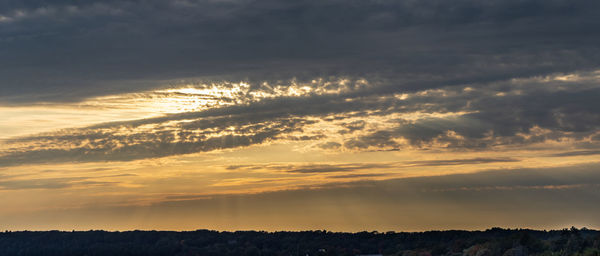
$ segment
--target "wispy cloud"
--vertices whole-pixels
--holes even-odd
[[[388,175],[390,174],[378,173],[372,173],[370,174],[349,174],[341,175],[329,176],[329,178],[339,179],[343,179],[352,178],[352,179],[357,178],[368,178],[383,177]]]
[[[271,164],[249,165],[237,165],[227,166],[226,169],[231,170],[270,170],[281,171],[289,173],[311,174],[328,173],[334,173],[353,172],[367,170],[376,170],[380,169],[389,170],[401,170],[405,168],[412,167],[441,166],[464,165],[471,165],[493,163],[520,162],[520,159],[510,158],[471,158],[467,159],[428,160],[379,163],[350,163],[328,164],[297,164],[283,165]]]
[[[550,156],[555,157],[563,157],[580,156],[584,156],[595,155],[600,154],[600,150],[581,150],[577,151],[570,151],[552,154],[548,155]]]
[[[74,178],[55,178],[33,179],[22,179],[4,180],[0,180],[0,190],[11,190],[34,189],[61,189],[77,187],[82,187],[101,186],[112,185],[117,184],[117,182],[103,181],[95,181],[85,177],[76,177]]]
[[[439,160],[413,161],[405,162],[409,165],[420,166],[437,166],[458,165],[479,164],[492,163],[513,162],[517,162],[521,160],[513,158],[472,158],[470,159],[461,159]]]

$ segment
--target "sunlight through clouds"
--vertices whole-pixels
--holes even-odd
[[[128,227],[126,219],[146,214],[152,220],[165,219],[155,227],[188,228],[195,215],[219,220],[205,225],[220,228],[252,228],[258,223],[238,224],[245,220],[265,220],[264,213],[281,217],[272,227],[312,227],[292,220],[305,220],[300,205],[315,205],[310,219],[325,218],[341,230],[355,230],[373,214],[378,227],[397,228],[411,223],[393,220],[393,212],[436,224],[412,228],[456,228],[442,222],[467,223],[469,218],[489,224],[477,213],[479,204],[511,224],[518,218],[507,198],[525,198],[545,203],[539,211],[520,201],[513,202],[529,212],[561,219],[545,210],[581,204],[600,195],[596,173],[600,151],[600,64],[597,10],[600,4],[583,0],[529,1],[512,0],[410,1],[243,1],[45,1],[26,2],[10,0],[0,4],[0,199],[0,219],[13,219],[16,227],[24,227],[21,213],[39,220],[45,211],[68,217],[55,228],[69,228],[78,223],[67,218],[98,212],[100,219],[119,219],[116,229]],[[433,220],[439,210],[452,213],[445,219]],[[589,214],[600,214],[598,207],[590,207]],[[486,197],[497,201],[499,210]],[[568,201],[553,202],[554,196]],[[549,223],[535,222],[540,228]]]

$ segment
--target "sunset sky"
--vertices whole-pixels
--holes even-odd
[[[496,227],[551,229],[574,226],[600,229],[600,1],[578,0],[291,0],[4,0],[0,2],[0,230],[91,230],[193,230],[197,229],[254,230],[415,231],[437,229],[482,229]]]

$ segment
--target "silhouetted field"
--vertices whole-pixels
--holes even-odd
[[[136,231],[118,232],[96,231],[78,231],[72,232],[54,231],[32,232],[34,231],[6,232],[0,233],[0,255],[89,255],[251,255],[355,255],[370,254],[418,256],[435,255],[459,255],[478,256],[501,255],[600,255],[600,232],[594,230],[573,228],[553,231],[541,231],[520,229],[514,230],[494,228],[484,231],[434,231],[413,233],[381,232],[340,233],[323,231],[285,232],[265,232],[251,231],[223,232],[204,230],[185,232],[155,231]]]

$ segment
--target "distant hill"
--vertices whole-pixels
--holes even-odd
[[[344,233],[321,231],[285,232],[269,232],[251,231],[223,232],[204,230],[184,232],[158,231],[136,231],[118,232],[96,231],[25,231],[0,233],[0,255],[36,255],[52,256],[85,255],[89,256],[112,255],[245,255],[267,256],[286,255],[392,255],[413,256],[446,255],[485,256],[499,255],[506,256],[529,255],[567,255],[600,256],[600,232],[595,230],[570,228],[562,230],[546,231],[492,228],[484,231],[434,231],[410,233],[388,232],[384,233],[374,232]]]

